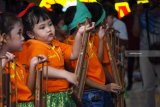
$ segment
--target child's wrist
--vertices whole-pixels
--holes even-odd
[[[102,86],[102,90],[107,91],[106,88],[108,86],[104,85]]]
[[[83,35],[82,34],[79,30],[76,35],[79,36]]]

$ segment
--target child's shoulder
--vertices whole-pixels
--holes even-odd
[[[25,43],[26,47],[28,47],[28,49],[33,48],[37,48],[37,49],[41,48],[41,49],[45,48],[49,48],[49,45],[43,42],[38,40],[31,39],[29,40]]]
[[[52,43],[53,46],[60,46],[58,47],[64,46],[68,46],[68,44],[61,42],[57,40],[53,40]]]

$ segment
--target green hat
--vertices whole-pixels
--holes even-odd
[[[84,4],[78,1],[77,0],[76,12],[74,17],[72,21],[68,26],[68,29],[71,30],[75,28],[78,24],[78,23],[82,23],[86,21],[86,17],[91,18],[92,18],[91,14],[87,8]]]
[[[96,26],[100,24],[105,18],[106,17],[106,13],[104,9],[103,8],[103,12],[100,18],[96,23]]]

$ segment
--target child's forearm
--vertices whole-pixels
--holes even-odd
[[[105,86],[106,85],[101,84],[89,79],[87,79],[86,82],[87,85],[93,88],[94,88],[106,91]]]
[[[99,43],[98,52],[98,57],[100,62],[104,61],[103,60],[104,48],[104,40],[103,39],[99,39]]]
[[[68,74],[68,71],[61,69],[57,69],[50,66],[48,66],[48,78],[50,79],[54,79],[52,78],[57,79],[66,79]],[[47,70],[45,65],[44,70],[44,77],[46,77],[46,72]]]
[[[33,93],[34,89],[35,83],[35,77],[36,79],[35,74],[36,74],[35,67],[36,66],[33,66],[31,65],[29,70],[29,74],[27,82],[27,85]]]
[[[54,79],[52,78],[57,79],[66,79],[67,81],[67,77],[70,75],[68,71],[64,70],[58,69],[48,66],[48,78],[50,79]],[[35,76],[36,72],[40,72],[39,71],[35,71],[35,67],[30,66],[30,70],[28,79],[27,84],[27,85],[33,93],[34,90],[35,82],[36,77]],[[46,77],[46,72],[47,70],[45,65],[44,70],[44,77]],[[41,68],[40,71],[42,70]]]
[[[73,48],[72,52],[71,57],[70,59],[75,60],[73,59],[77,59],[80,51],[82,41],[82,37],[80,33],[77,33],[75,39],[75,41],[72,48]]]

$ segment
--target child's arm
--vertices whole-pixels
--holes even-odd
[[[55,78],[60,79],[64,79],[73,84],[77,85],[78,84],[77,79],[75,74],[67,71],[66,70],[58,69],[54,68],[50,66],[48,66],[48,78],[52,78],[51,79]],[[35,67],[37,63],[35,63],[37,61],[34,61],[34,64],[33,65],[33,60],[30,65],[30,71],[28,80],[27,84],[29,88],[33,91],[35,84],[34,80],[35,82]],[[44,75],[46,78],[46,65],[44,68]],[[33,59],[36,60],[38,59]]]
[[[106,91],[116,93],[121,90],[121,87],[114,83],[111,83],[106,85],[100,84],[96,82],[89,79],[87,79],[86,84],[91,87],[94,88],[95,88]]]
[[[96,23],[92,22],[92,26],[86,25],[88,26],[82,26],[79,28],[75,37],[75,41],[72,48],[72,53],[70,59],[73,60],[78,58],[79,53],[81,46],[82,41],[80,40],[82,40],[82,36],[86,29],[86,31],[88,31],[94,28],[95,24]]]
[[[76,85],[78,84],[76,75],[75,74],[65,70],[61,69],[57,69],[50,66],[48,66],[48,78],[52,79],[55,78],[60,79],[64,79],[73,84]],[[44,67],[44,75],[46,78],[46,67]]]
[[[36,65],[47,60],[47,58],[43,55],[39,55],[37,56],[32,58],[30,62],[29,73],[27,82],[27,86],[29,87],[31,91],[34,91],[35,82],[36,76],[35,78],[36,70]]]
[[[98,32],[99,40],[98,53],[98,57],[100,62],[104,61],[103,60],[104,48],[104,36],[106,32],[107,28],[105,29],[101,28],[103,27],[101,25]]]

